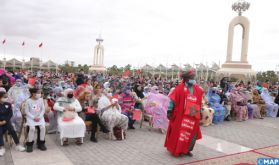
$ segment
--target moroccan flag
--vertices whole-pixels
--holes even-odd
[[[24,46],[26,44],[23,42],[22,46]]]
[[[2,43],[4,44],[6,42],[6,38]]]
[[[142,75],[142,73],[139,69],[138,72],[138,74]]]
[[[39,48],[42,47],[43,43],[42,42],[39,46]]]
[[[113,100],[111,99],[115,99],[113,98],[118,99],[118,95],[116,94],[114,95],[110,98],[110,102]]]
[[[124,72],[124,76],[126,76],[130,74],[128,70]]]

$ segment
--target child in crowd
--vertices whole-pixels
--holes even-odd
[[[35,126],[38,126],[40,130],[40,139],[37,140],[38,144],[37,144],[39,149],[43,151],[47,150],[47,149],[44,144],[45,144],[44,137],[45,139],[45,122],[44,117],[45,109],[43,100],[41,98],[41,90],[37,88],[32,88],[30,89],[29,90],[31,95],[29,99],[26,101],[25,108],[25,112],[27,116],[26,126],[27,125],[28,125],[30,130],[28,134],[27,150],[27,152],[32,152],[33,150],[33,145],[34,143],[33,138],[35,130]]]
[[[11,118],[13,114],[12,115],[12,111],[11,104],[7,102],[8,100],[8,94],[5,92],[0,92],[0,156],[4,156],[5,152],[3,137],[6,131],[9,131],[10,135],[11,134],[16,145],[16,148],[14,148],[18,151],[25,151],[25,148],[20,145],[17,135],[10,121]]]

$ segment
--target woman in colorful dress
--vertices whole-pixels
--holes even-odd
[[[113,128],[116,127],[121,128],[123,131],[125,137],[128,126],[128,121],[129,121],[128,117],[122,114],[121,113],[121,108],[119,104],[118,103],[118,99],[114,97],[109,98],[108,93],[109,92],[111,92],[111,90],[112,89],[108,88],[104,90],[103,95],[99,100],[98,103],[98,108],[102,113],[102,120],[110,132],[109,133],[109,139],[112,140],[117,140],[115,136],[114,137]]]
[[[168,104],[169,106],[170,99],[162,94],[157,94],[156,91],[157,86],[153,86],[155,87],[152,87],[151,92],[148,97],[147,100],[147,102],[145,110],[147,114],[151,114],[153,117],[152,121],[151,121],[154,126],[159,129],[159,132],[164,133],[163,129],[167,129],[169,124],[169,120],[167,118]]]
[[[226,111],[226,110],[220,103],[220,99],[221,99],[219,95],[217,94],[216,93],[216,89],[212,87],[209,90],[208,94],[206,95],[209,100],[209,107],[214,109],[215,111],[214,115],[213,120],[212,122],[216,124],[223,123]]]
[[[258,92],[259,91],[255,88],[254,88],[251,93],[253,94],[251,95],[253,100],[254,100],[258,103],[256,103],[257,105],[260,109],[260,113],[262,117],[266,116],[265,112],[266,106],[264,103],[263,99],[262,98]]]
[[[136,120],[133,120],[134,103],[134,99],[131,93],[131,87],[127,86],[124,89],[122,94],[120,96],[119,94],[118,100],[120,107],[121,105],[121,110],[122,114],[123,114],[129,118],[128,128],[131,129],[136,129],[133,126],[133,125],[135,121]]]
[[[243,97],[242,97],[236,92],[236,88],[233,88],[232,90],[231,88],[229,100],[232,104],[232,108],[236,111],[237,115],[236,116],[236,121],[240,121],[239,122],[248,120],[248,110],[247,106],[245,106]],[[242,103],[244,104],[241,104]]]
[[[247,103],[248,111],[248,118],[250,119],[251,117],[249,115],[249,108],[250,106],[253,110],[253,117],[260,119],[264,119],[261,116],[259,107],[256,104],[255,105],[251,96],[247,90],[246,88],[242,88],[244,89],[240,90],[240,93],[243,98],[244,98],[245,102],[246,105]],[[250,104],[247,102],[250,101]]]
[[[269,117],[276,117],[278,112],[278,104],[274,103],[274,102],[269,94],[268,89],[266,88],[264,88],[262,92],[261,96],[263,99],[266,105],[266,116]]]

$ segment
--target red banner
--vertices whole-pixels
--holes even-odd
[[[29,78],[29,84],[33,84],[34,86],[36,79],[30,78]]]
[[[142,73],[139,69],[138,72],[138,74],[142,75]]]

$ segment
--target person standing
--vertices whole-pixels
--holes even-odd
[[[200,114],[202,113],[201,106],[202,101],[202,97],[204,93],[202,89],[197,85],[196,86],[194,76],[195,78],[196,73],[191,70],[187,70],[179,75],[183,78],[182,83],[178,85],[174,90],[169,96],[171,100],[168,107],[168,117],[170,118],[168,130],[164,146],[166,147],[168,151],[175,155],[177,158],[181,154],[185,154],[189,156],[193,156],[193,154],[189,152],[192,151],[195,145],[196,140],[201,139],[202,137],[199,125]]]

